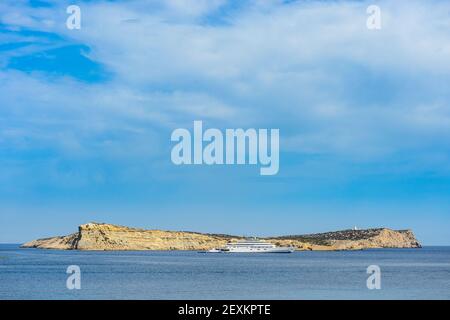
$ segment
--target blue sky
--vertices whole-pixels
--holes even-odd
[[[373,2],[355,1],[235,1],[213,0],[121,1],[7,1],[0,2],[0,242],[21,242],[35,238],[73,232],[79,224],[96,221],[141,227],[254,235],[299,234],[357,227],[412,228],[424,244],[450,245],[450,4],[442,1],[375,1],[382,9],[382,29],[375,31],[366,29],[366,7]],[[275,176],[260,176],[258,166],[174,166],[170,161],[171,131],[181,127],[191,128],[193,120],[202,120],[206,127],[229,128],[280,128],[280,172]],[[70,4],[80,5],[82,15],[82,29],[73,31],[66,28],[66,7]]]

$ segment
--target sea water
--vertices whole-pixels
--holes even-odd
[[[419,249],[378,249],[358,251],[341,251],[331,252],[307,251],[288,254],[248,254],[200,253],[188,251],[69,251],[30,249],[22,249],[17,245],[0,245],[0,299],[450,299],[450,247],[426,247]],[[72,275],[65,273],[70,265],[79,266],[81,274],[81,289],[69,290],[65,281]],[[370,265],[380,266],[381,289],[368,289],[367,280],[371,275],[366,272]]]

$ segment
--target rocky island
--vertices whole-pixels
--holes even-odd
[[[69,235],[40,239],[28,242],[22,245],[23,248],[35,248],[69,250],[206,250],[222,246],[230,241],[243,239],[243,237],[220,234],[209,234],[193,232],[178,231],[147,230],[102,223],[87,223],[79,226],[78,232]],[[292,245],[298,250],[357,250],[371,248],[420,248],[421,246],[411,230],[394,230],[386,228],[376,228],[361,230],[350,230],[304,235],[295,235],[260,238],[280,246]]]

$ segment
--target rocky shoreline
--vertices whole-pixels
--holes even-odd
[[[206,250],[225,245],[229,241],[242,239],[243,237],[220,234],[208,234],[192,232],[178,231],[147,230],[102,223],[90,223],[79,226],[78,232],[65,236],[54,237],[34,240],[23,244],[21,248],[34,248],[68,250]],[[350,230],[304,235],[295,235],[261,238],[281,246],[293,245],[297,250],[358,250],[372,248],[420,248],[421,246],[411,230],[394,230],[387,228],[375,228],[377,229]]]

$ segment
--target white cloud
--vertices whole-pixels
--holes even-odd
[[[220,23],[206,23],[202,17],[212,17],[227,6],[224,1],[190,1],[174,0],[167,2],[87,2],[81,4],[83,20],[81,31],[66,30],[62,21],[53,25],[38,22],[45,15],[56,17],[55,9],[35,9],[13,6],[9,15],[7,6],[1,20],[8,25],[52,31],[90,47],[89,57],[105,65],[113,74],[113,80],[105,84],[81,84],[67,80],[56,82],[40,77],[3,73],[2,95],[8,91],[8,97],[1,102],[23,112],[10,117],[32,116],[31,121],[43,120],[65,123],[73,120],[69,115],[75,115],[77,129],[89,130],[92,136],[116,127],[145,130],[146,126],[174,127],[202,117],[210,120],[211,124],[262,127],[270,125],[280,127],[286,151],[348,156],[357,159],[380,159],[407,150],[442,153],[450,149],[449,143],[440,141],[449,131],[449,90],[444,84],[450,80],[449,3],[412,1],[379,2],[382,12],[382,30],[368,31],[365,23],[367,2],[298,2],[287,4],[276,1],[264,4],[257,1],[241,10],[226,14]],[[23,104],[18,96],[30,97]],[[67,145],[78,146],[73,140]],[[62,106],[60,101],[72,101]]]

